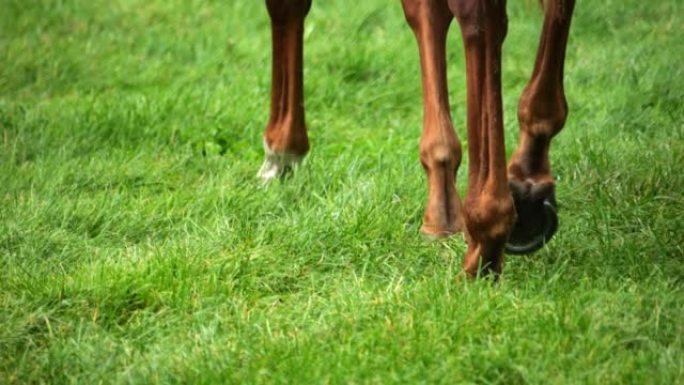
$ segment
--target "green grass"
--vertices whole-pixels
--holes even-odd
[[[552,158],[561,208],[561,231],[547,248],[529,257],[508,257],[502,283],[468,282],[460,272],[465,245],[462,239],[428,243],[418,234],[427,187],[417,151],[422,116],[417,49],[398,2],[327,0],[315,3],[306,27],[306,93],[312,152],[293,178],[262,188],[254,176],[262,160],[261,133],[267,119],[270,83],[270,30],[262,1],[136,0],[0,0],[0,383],[282,383],[683,384],[684,378],[684,88],[682,4],[679,0],[578,2],[568,53],[565,82],[571,111],[567,126],[554,143]],[[509,155],[518,136],[514,107],[530,72],[539,32],[540,13],[528,2],[509,1],[509,32],[504,51],[505,124]],[[462,47],[457,28],[451,28],[449,77],[455,125],[464,144],[465,95]]]

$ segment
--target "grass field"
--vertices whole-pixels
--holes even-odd
[[[306,26],[306,96],[312,151],[299,171],[285,182],[262,187],[254,176],[262,160],[261,133],[267,120],[270,83],[270,31],[263,1],[137,0],[0,0],[0,383],[135,383],[273,383],[684,384],[684,23],[684,3],[678,0],[578,2],[568,51],[566,86],[571,112],[565,129],[554,142],[552,160],[557,179],[561,229],[552,243],[533,256],[508,258],[503,279],[498,285],[465,279],[460,271],[465,244],[462,238],[430,243],[419,235],[427,185],[417,157],[422,116],[417,49],[398,2],[327,0],[315,3]],[[531,70],[542,17],[532,2],[509,1],[509,32],[504,50],[505,123],[508,154],[517,139],[516,103]],[[465,94],[464,63],[458,29],[451,28],[449,80],[455,125],[465,147]]]

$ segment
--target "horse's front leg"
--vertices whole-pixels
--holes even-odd
[[[421,230],[425,235],[437,237],[450,235],[463,230],[461,203],[455,187],[456,174],[461,160],[461,147],[453,128],[449,107],[446,72],[446,35],[453,17],[445,0],[402,0],[406,19],[414,32],[418,45],[420,57],[423,92],[423,131],[420,143],[420,159],[428,178],[428,196],[423,223]]]
[[[501,273],[503,265],[503,249],[515,219],[515,210],[506,175],[506,164],[504,143],[501,86],[501,49],[507,30],[505,0],[449,0],[449,5],[459,23],[464,43],[467,75],[468,138],[469,164],[468,190],[464,204],[465,222],[470,237],[464,263],[465,271],[471,276],[476,276],[480,270],[484,274],[493,274],[495,278]]]
[[[267,0],[266,4],[271,19],[272,35],[272,86],[270,118],[264,134],[265,161],[258,174],[261,179],[265,181],[282,176],[302,160],[310,148],[305,124],[303,86],[303,38],[304,20],[311,6],[311,0]]]

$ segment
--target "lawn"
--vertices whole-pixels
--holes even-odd
[[[465,245],[462,237],[430,243],[419,234],[427,185],[418,157],[422,112],[417,47],[397,1],[316,0],[305,30],[305,92],[312,151],[298,171],[285,181],[262,186],[255,176],[262,160],[261,134],[267,120],[270,85],[270,27],[263,0],[0,0],[0,383],[120,384],[271,383],[684,384],[684,26],[681,0],[578,2],[568,49],[565,85],[571,112],[565,129],[554,141],[552,159],[560,208],[560,230],[551,244],[531,256],[507,258],[502,282],[470,281],[460,272]],[[511,154],[517,139],[516,104],[531,71],[542,17],[532,1],[509,1],[509,32],[504,49],[503,77],[507,153]],[[463,47],[455,24],[449,36],[449,84],[454,124],[465,148],[465,88]],[[460,173],[458,190],[465,191],[464,171]]]

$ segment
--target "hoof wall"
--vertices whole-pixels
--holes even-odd
[[[538,250],[551,240],[558,228],[558,217],[553,184],[542,186],[511,182],[511,187],[518,217],[513,229],[505,246],[505,252],[509,254],[518,255],[530,254]]]

